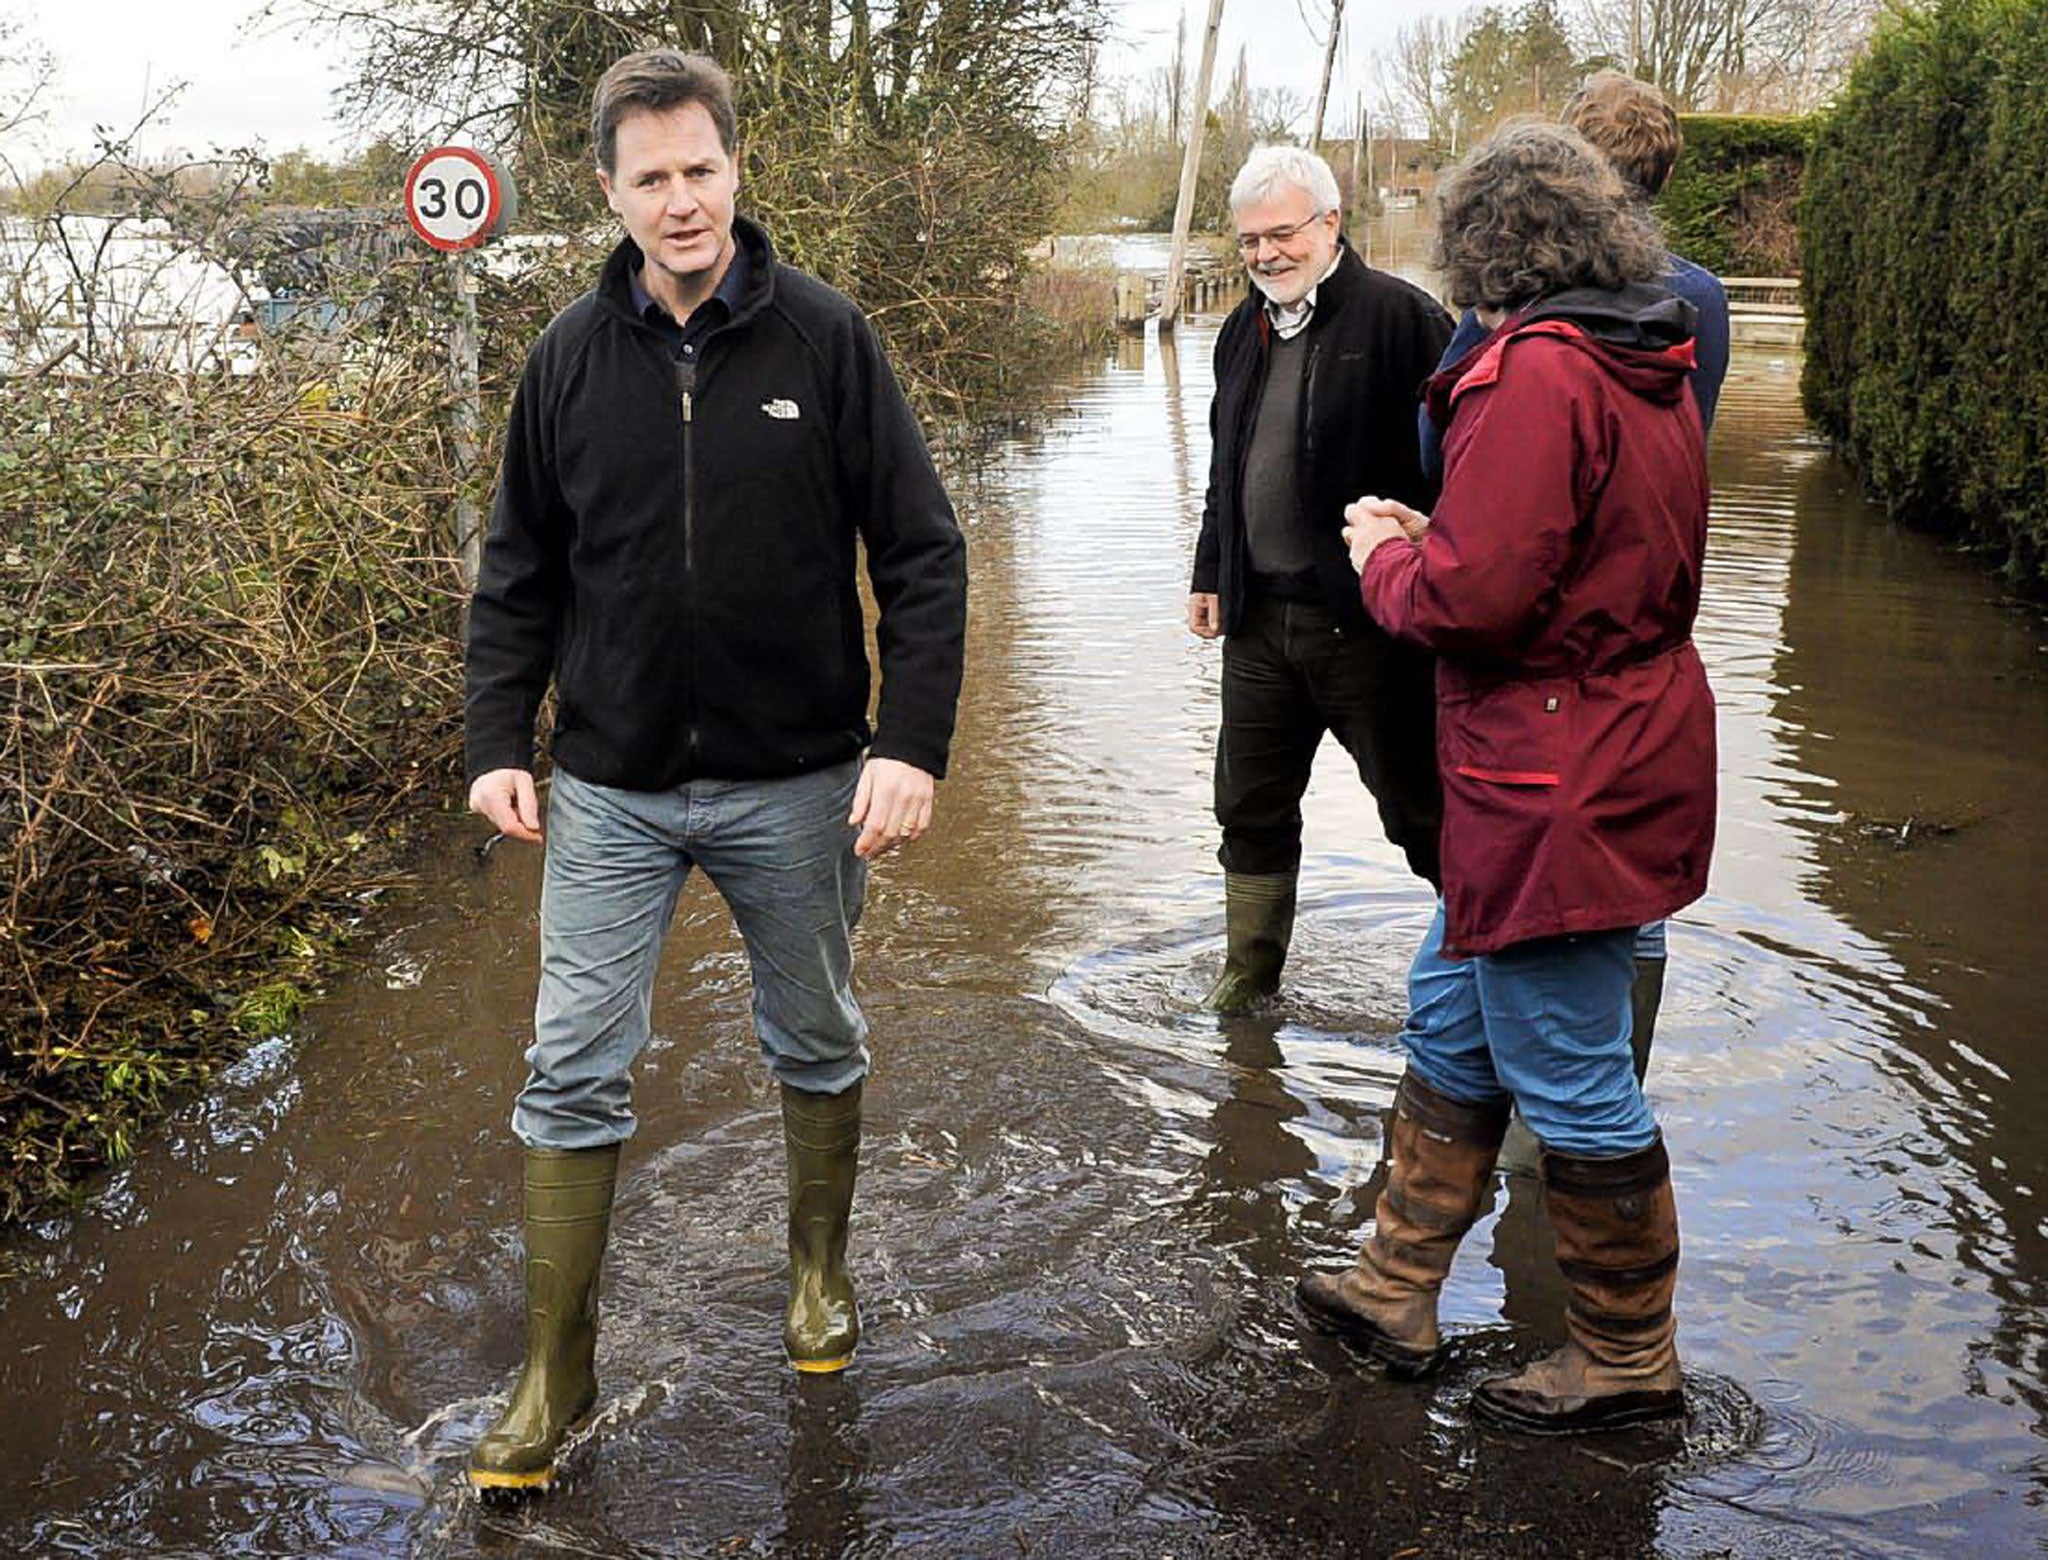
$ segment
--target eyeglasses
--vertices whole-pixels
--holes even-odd
[[[1302,232],[1315,224],[1326,212],[1319,210],[1302,221],[1253,233],[1242,233],[1237,236],[1236,243],[1239,252],[1248,256],[1256,253],[1263,244],[1269,243],[1276,247],[1284,246]]]

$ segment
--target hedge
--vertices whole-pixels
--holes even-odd
[[[2042,351],[2048,336],[2048,187],[2041,174],[2041,148],[2048,143],[2048,9],[2034,0],[1944,0],[1888,19],[1815,142],[1800,220],[1809,329],[1803,391],[1809,416],[1857,468],[1869,492],[1894,519],[1946,533],[2002,555],[2013,583],[2037,593],[2048,587],[2048,375]]]
[[[1804,164],[1817,125],[1809,118],[1695,114],[1680,116],[1684,147],[1669,183],[1656,203],[1673,251],[1717,274],[1744,276],[1796,275],[1799,261],[1795,214]]]

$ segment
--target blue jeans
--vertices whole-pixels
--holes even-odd
[[[580,1150],[621,1141],[633,1133],[630,1067],[649,1037],[652,995],[660,950],[690,869],[700,867],[729,905],[748,953],[753,983],[752,1022],[765,1059],[778,1080],[812,1093],[835,1094],[862,1080],[868,1071],[867,1026],[851,991],[851,934],[860,914],[867,869],[852,853],[857,832],[846,824],[860,768],[855,761],[807,775],[766,781],[695,781],[665,792],[639,792],[594,785],[557,770],[549,802],[541,923],[541,973],[528,1078],[514,1108],[514,1132],[531,1147]]]
[[[1410,970],[1410,1016],[1402,1037],[1412,1066],[1424,1083],[1455,1100],[1480,1105],[1511,1096],[1525,1124],[1548,1150],[1581,1157],[1612,1157],[1647,1148],[1658,1129],[1634,1074],[1630,1047],[1631,995],[1637,928],[1530,942],[1455,962],[1443,956],[1444,912],[1441,904]]]

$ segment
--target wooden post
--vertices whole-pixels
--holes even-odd
[[[1146,278],[1140,273],[1123,272],[1118,275],[1115,286],[1115,325],[1121,331],[1142,331],[1146,319],[1148,302]]]
[[[480,440],[479,330],[475,279],[466,249],[449,255],[455,305],[449,333],[449,357],[453,402],[452,412],[456,491],[455,498],[456,540],[465,586],[473,592],[480,570],[482,536],[474,485]]]
[[[1160,330],[1169,331],[1175,327],[1184,275],[1188,237],[1199,174],[1209,99],[1224,0],[1211,0],[1194,97],[1190,106],[1188,136],[1175,212],[1171,251],[1160,317]]]
[[[1332,0],[1332,18],[1314,111],[1309,147],[1310,151],[1318,151],[1323,128],[1334,61],[1340,35],[1344,0]]]

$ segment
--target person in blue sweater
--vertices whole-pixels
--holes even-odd
[[[1652,201],[1666,186],[1684,142],[1677,113],[1657,87],[1607,69],[1588,78],[1567,103],[1561,120],[1600,150],[1643,202]],[[1728,367],[1730,334],[1727,292],[1713,272],[1671,253],[1661,285],[1696,309],[1695,364],[1689,386],[1705,432],[1710,437],[1719,394]],[[1631,1043],[1638,1081],[1645,1076],[1662,996],[1667,957],[1664,921],[1642,927],[1635,950]],[[1517,1119],[1503,1147],[1499,1166],[1511,1173],[1534,1174],[1537,1162],[1536,1143]],[[1492,334],[1469,309],[1460,320],[1438,368],[1448,370]],[[1425,406],[1417,413],[1423,466],[1431,482],[1442,480],[1441,438]]]

